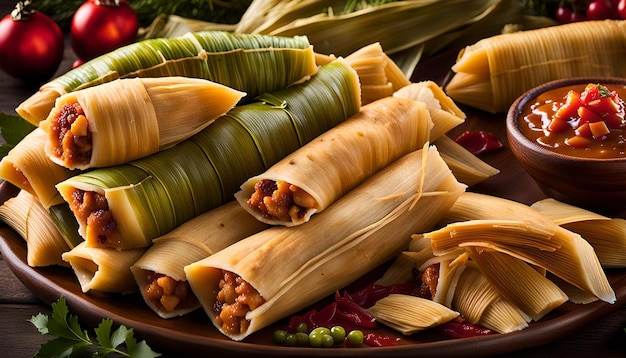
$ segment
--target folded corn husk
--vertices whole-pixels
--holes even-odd
[[[5,201],[0,207],[0,219],[5,223],[16,231],[26,242],[27,248],[27,264],[32,267],[48,266],[53,265],[66,265],[61,258],[62,253],[69,251],[71,247],[57,229],[55,224],[47,210],[43,207],[37,198],[23,189],[16,196]]]
[[[108,248],[87,247],[85,241],[69,251],[62,254],[62,259],[70,264],[79,283],[83,293],[94,291],[117,293],[129,293],[136,292],[137,287],[132,274],[130,268],[141,256],[145,252],[144,248],[135,249],[119,250]]]
[[[583,237],[593,246],[600,261],[603,267],[617,268],[626,267],[626,220],[619,218],[612,218],[602,215],[568,204],[557,201],[553,199],[544,199],[531,205],[531,207],[537,210],[551,219],[557,224],[567,229],[580,234]]]
[[[58,184],[57,189],[69,204],[79,225],[79,234],[85,238],[88,246],[113,247],[120,249],[147,247],[153,239],[166,233],[190,219],[231,200],[239,185],[250,177],[261,172],[304,144],[356,113],[360,107],[360,94],[357,74],[344,60],[338,59],[322,67],[309,80],[280,91],[260,96],[258,102],[237,107],[191,138],[171,148],[121,166],[97,169],[77,175]],[[97,205],[90,205],[92,198]]]
[[[602,21],[585,21],[533,30],[497,35],[483,39],[467,47],[460,52],[457,61],[451,69],[456,73],[445,88],[447,93],[457,102],[490,112],[502,112],[507,110],[518,96],[536,86],[549,81],[564,78],[591,76],[608,77],[626,77],[626,67],[621,63],[626,53],[626,22],[617,20],[604,20]]]
[[[75,172],[58,165],[49,160],[44,150],[47,138],[46,132],[39,128],[36,128],[25,137],[13,148],[9,152],[0,162],[0,178],[6,180],[19,188],[28,192],[38,198],[41,205],[47,209],[55,205],[63,203],[63,199],[56,190],[55,185],[75,174]]]
[[[141,158],[172,146],[196,134],[236,105],[246,94],[220,84],[206,80],[186,77],[163,77],[159,78],[144,78],[120,79],[100,85],[72,92],[59,97],[47,118],[39,126],[49,134],[45,147],[45,152],[54,163],[72,169],[84,169],[124,164],[130,161]],[[75,118],[66,114],[69,108],[76,110],[77,106],[84,111],[84,115],[79,115]],[[75,142],[86,141],[84,145],[76,146]]]
[[[148,306],[162,318],[171,318],[189,313],[201,306],[189,288],[184,271],[184,267],[207,257],[248,236],[258,232],[268,227],[245,212],[238,203],[232,201],[190,220],[168,233],[154,240],[152,245],[130,268],[144,300]],[[176,286],[185,286],[185,297],[177,295],[179,288],[168,289],[174,280]],[[161,276],[171,279],[160,283]]]
[[[122,47],[89,61],[41,86],[38,91],[19,105],[16,110],[21,117],[35,125],[47,117],[54,105],[56,98],[66,93],[111,81],[120,78],[177,76],[201,78],[213,81],[247,93],[249,99],[266,92],[278,91],[316,72],[315,55],[308,40],[305,36],[286,37],[245,34],[235,34],[223,31],[200,31],[173,38],[158,38],[139,41]]]
[[[454,311],[443,305],[428,299],[415,296],[399,294],[391,294],[377,301],[374,305],[367,310],[375,317],[377,321],[394,329],[406,335],[410,335],[423,330],[434,327],[453,320],[459,316],[459,313]]]
[[[207,258],[185,268],[188,280],[207,314],[218,329],[233,340],[240,340],[267,325],[315,302],[351,282],[369,270],[396,255],[408,245],[410,233],[430,227],[452,204],[465,187],[457,182],[438,155],[435,146],[406,155],[349,192],[324,211],[311,219],[310,223],[294,227],[274,227],[242,240]],[[222,315],[214,310],[224,270],[238,276],[261,295],[262,304],[243,308],[245,316],[239,316],[235,326],[226,328],[222,326],[222,319],[237,305],[230,301],[222,306]]]
[[[446,162],[459,181],[470,186],[477,184],[488,178],[500,173],[499,169],[492,166],[485,162],[452,139],[448,135],[444,135],[438,138],[434,143],[438,148],[442,157]]]
[[[359,113],[319,136],[314,140],[287,156],[260,175],[255,176],[244,182],[235,197],[241,206],[260,221],[270,224],[290,226],[299,225],[308,221],[313,214],[321,212],[342,195],[376,172],[403,155],[418,149],[428,142],[433,124],[424,103],[406,99],[386,97],[362,107]],[[277,184],[278,188],[271,193],[263,189],[267,180]],[[293,203],[288,202],[285,196],[292,196]]]

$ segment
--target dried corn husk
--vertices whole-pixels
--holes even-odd
[[[131,293],[136,291],[137,287],[129,267],[145,252],[145,248],[122,250],[107,248],[87,247],[85,241],[62,255],[63,260],[70,264],[81,287],[82,292],[86,293],[93,290],[95,291],[115,293]]]
[[[626,267],[626,220],[619,218],[612,218],[584,209],[552,199],[544,199],[531,205],[531,207],[537,210],[551,219],[557,224],[571,231],[578,233],[588,241],[594,248],[601,264],[605,267],[617,268]]]
[[[61,258],[62,253],[69,251],[71,247],[57,229],[48,211],[44,208],[36,197],[22,189],[16,196],[5,201],[0,207],[0,219],[5,223],[16,231],[26,242],[27,248],[27,264],[32,267],[48,266],[53,265],[66,265]]]
[[[309,220],[311,216],[322,211],[362,181],[405,154],[419,149],[429,142],[430,134],[433,125],[424,103],[411,100],[391,97],[385,97],[362,107],[359,112],[284,158],[264,172],[245,181],[235,196],[242,207],[259,220],[269,224],[291,226],[303,224]],[[281,186],[289,186],[288,193],[292,193],[293,203],[282,203],[286,200],[278,189],[270,195],[257,187],[266,181],[271,181]],[[257,196],[263,196],[257,204]]]
[[[174,38],[159,38],[140,41],[120,48],[89,61],[43,85],[37,92],[20,104],[16,110],[24,119],[35,125],[47,117],[57,97],[69,92],[126,77],[151,77],[178,76],[204,78],[247,93],[250,99],[262,93],[280,90],[307,76],[314,74],[316,70],[314,53],[308,40],[305,36],[285,37],[242,34],[234,34],[223,31],[201,31]]]
[[[499,173],[499,169],[492,166],[485,162],[452,139],[445,134],[437,139],[434,143],[438,148],[442,157],[446,162],[459,181],[470,186],[477,184]]]
[[[360,107],[360,94],[356,72],[343,60],[337,60],[319,69],[310,80],[284,90],[261,96],[260,102],[237,107],[191,138],[171,148],[125,165],[93,170],[73,177],[57,185],[59,192],[70,205],[80,226],[79,230],[89,246],[107,246],[119,249],[145,247],[155,238],[162,235],[188,220],[231,200],[239,185],[248,178],[259,173],[283,157],[357,112]],[[106,230],[108,226],[93,221],[102,215],[94,210],[79,210],[82,203],[78,199],[83,196],[83,190],[88,196],[98,194],[104,197],[107,206],[105,214],[110,214],[116,229],[112,232]]]
[[[625,22],[617,20],[605,20],[601,21],[585,21],[539,29],[498,35],[483,39],[461,51],[455,64],[451,69],[456,73],[445,89],[455,101],[493,113],[506,111],[517,97],[537,85],[557,79],[585,76],[616,77],[626,77],[626,69],[623,65],[622,60],[626,54],[626,43]]]
[[[45,153],[44,149],[47,137],[44,130],[36,128],[25,137],[13,148],[9,152],[0,162],[0,178],[5,180],[37,197],[41,205],[47,209],[55,205],[63,203],[63,199],[56,190],[55,185],[60,182],[70,177],[75,173],[70,170],[51,162]]]
[[[170,147],[196,134],[236,105],[245,93],[208,80],[183,77],[161,77],[159,78],[142,78],[120,79],[96,86],[68,93],[58,98],[50,114],[40,125],[48,134],[45,150],[49,158],[57,164],[72,169],[84,169],[124,164]],[[63,125],[70,117],[64,114],[68,108],[74,108],[78,106],[84,111],[84,115],[79,115],[68,128]],[[78,137],[88,141],[84,146],[74,147]],[[65,128],[67,134],[60,138],[59,132],[63,133]]]
[[[200,307],[199,303],[188,286],[187,279],[184,272],[184,267],[209,256],[223,249],[237,241],[264,229],[268,227],[245,212],[237,202],[232,201],[219,207],[194,218],[184,223],[170,232],[154,240],[152,245],[130,268],[142,296],[147,305],[162,318],[171,318],[188,313]],[[170,278],[175,281],[177,285],[186,285],[188,292],[186,299],[182,302],[175,294],[165,293],[158,299],[153,299],[149,291],[152,285],[159,285],[156,279],[163,276]]]
[[[370,307],[369,312],[375,317],[377,321],[394,329],[406,335],[410,335],[423,330],[434,327],[453,320],[459,317],[459,313],[454,311],[443,305],[428,299],[409,295],[397,294],[392,294],[377,301],[374,306]]]
[[[184,268],[190,285],[213,323],[222,332],[233,340],[240,340],[271,323],[313,303],[360,277],[363,273],[396,255],[408,246],[410,233],[432,225],[449,207],[465,187],[457,182],[437,154],[435,146],[406,155],[346,194],[323,212],[313,217],[309,223],[294,227],[274,227],[242,240],[211,256]],[[222,327],[214,310],[220,278],[224,275],[223,270],[237,274],[257,291],[265,302],[246,313],[241,329],[227,330]]]

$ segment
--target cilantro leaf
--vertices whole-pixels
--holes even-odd
[[[0,158],[5,156],[8,152],[11,149],[36,127],[17,115],[11,115],[4,113],[0,113],[0,135],[3,140],[0,145]]]
[[[87,356],[90,351],[94,357],[104,357],[112,353],[124,357],[151,358],[161,356],[155,352],[143,341],[137,344],[134,334],[134,330],[121,325],[112,333],[113,320],[104,318],[95,330],[97,345],[92,342],[88,331],[82,329],[77,316],[70,314],[64,297],[62,295],[52,306],[52,315],[50,316],[40,313],[29,320],[38,330],[42,335],[49,334],[55,337],[42,345],[35,357],[68,357]],[[120,347],[125,344],[127,352],[123,351]]]

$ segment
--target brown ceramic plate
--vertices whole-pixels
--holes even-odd
[[[367,356],[404,357],[435,356],[439,357],[478,356],[504,354],[546,344],[587,327],[590,323],[619,309],[626,304],[626,269],[609,271],[608,276],[618,298],[615,304],[600,302],[584,305],[565,304],[552,312],[539,322],[531,323],[530,327],[522,331],[506,334],[452,340],[433,332],[425,332],[402,338],[401,344],[392,347],[372,348],[293,348],[274,345],[271,336],[276,324],[252,335],[242,342],[235,342],[221,335],[212,325],[201,310],[180,318],[167,320],[161,319],[143,303],[139,294],[127,295],[83,294],[77,281],[69,269],[60,267],[32,268],[26,264],[26,250],[22,239],[11,230],[0,225],[0,250],[4,259],[17,277],[42,300],[49,303],[54,302],[61,295],[65,296],[71,311],[79,316],[84,323],[94,326],[104,317],[109,317],[119,324],[134,328],[140,338],[145,340],[158,351],[166,351],[185,356],[204,356],[232,354],[276,357],[281,356],[316,356],[323,355],[329,357]],[[470,189],[474,191],[499,196],[528,204],[545,197],[534,182],[516,162],[506,143],[504,114],[491,115],[468,108],[463,108],[468,116],[466,122],[449,134],[452,138],[466,130],[488,130],[506,145],[504,149],[481,156],[484,160],[500,170],[499,174]],[[419,63],[412,81],[431,79],[441,83],[455,57],[455,51]],[[0,202],[14,194],[9,186],[0,186]],[[385,334],[395,334],[384,329]],[[622,212],[616,216],[626,217]]]

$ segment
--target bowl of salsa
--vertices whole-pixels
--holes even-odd
[[[626,98],[626,78],[572,78],[554,81],[535,87],[518,98],[509,109],[506,121],[508,142],[514,156],[547,196],[578,206],[605,211],[620,210],[626,208]]]

